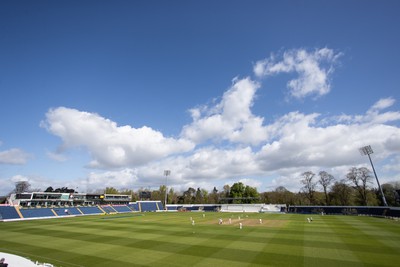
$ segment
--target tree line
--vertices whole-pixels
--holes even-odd
[[[240,204],[263,203],[297,205],[317,205],[328,206],[332,205],[343,206],[383,206],[382,197],[378,188],[373,187],[374,178],[369,170],[364,167],[359,168],[352,167],[343,179],[338,180],[332,175],[325,171],[321,171],[317,174],[311,171],[303,172],[300,176],[301,189],[297,192],[292,192],[280,185],[274,190],[259,193],[256,188],[239,182],[229,185],[225,184],[220,192],[215,186],[210,192],[205,189],[189,187],[186,191],[181,192],[177,192],[171,187],[167,190],[167,186],[161,185],[157,190],[140,189],[136,191],[128,189],[120,190],[113,187],[108,187],[96,193],[115,194],[122,194],[132,196],[132,201],[143,200],[143,195],[148,200],[160,200],[164,202],[166,192],[167,194],[167,204]],[[387,202],[389,206],[400,206],[400,182],[393,182],[391,183],[386,183],[381,186]],[[14,193],[29,192],[30,186],[28,182],[25,181],[21,182],[17,182]],[[74,193],[75,190],[64,187],[54,189],[50,186],[44,192]]]

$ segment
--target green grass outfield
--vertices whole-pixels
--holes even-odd
[[[308,224],[306,215],[282,214],[260,214],[216,213],[201,213],[144,213],[92,216],[0,223],[1,251],[64,267],[77,266],[205,266],[227,266],[231,267],[240,266],[356,266],[400,266],[400,222],[388,219],[358,216],[328,216],[312,215],[313,221]],[[222,225],[218,225],[219,217],[224,220]],[[243,229],[239,229],[239,222],[243,223]],[[192,216],[195,226],[189,220]]]

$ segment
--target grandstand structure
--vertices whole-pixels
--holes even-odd
[[[396,207],[334,206],[288,206],[281,204],[176,204],[168,204],[165,208],[161,201],[139,201],[123,204],[110,204],[106,202],[100,202],[96,205],[76,206],[24,206],[4,204],[0,206],[0,222],[24,220],[58,218],[79,216],[92,215],[100,215],[143,212],[220,212],[243,213],[289,213],[335,215],[339,214],[344,215],[362,215],[395,218],[400,218],[400,208]]]
[[[195,212],[208,212],[213,211],[211,212],[219,211],[221,207],[221,205],[215,204],[167,204],[166,206],[166,210],[169,212],[184,212],[188,211]]]
[[[77,193],[70,193],[48,192],[31,192],[27,193],[12,194],[8,199],[8,203],[11,205],[17,205],[21,207],[43,207],[66,206],[82,206],[101,205],[108,204],[112,205],[119,204],[128,204],[131,199],[130,195],[108,194],[99,194]]]
[[[164,211],[164,207],[161,201],[144,201],[130,202],[130,195],[100,194],[68,193],[42,192],[33,192],[31,193],[12,194],[8,199],[8,204],[0,205],[0,221],[8,221],[34,219],[55,218],[59,217],[93,215],[100,215],[120,213],[143,212],[153,212]]]
[[[165,211],[161,201],[138,201],[133,203],[123,204],[108,204],[89,206],[62,206],[43,207],[39,206],[31,207],[23,207],[16,205],[0,205],[0,221],[6,222],[9,221],[23,220],[42,219],[56,218],[91,215],[101,215],[122,213],[145,212],[156,212]]]
[[[286,205],[282,204],[225,204],[221,205],[221,212],[240,212],[244,213],[249,212],[271,212],[275,213],[284,212],[286,211]]]

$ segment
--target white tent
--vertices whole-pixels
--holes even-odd
[[[5,258],[5,263],[9,264],[8,265],[8,267],[31,267],[46,266],[50,267],[54,265],[48,264],[41,264],[39,265],[26,258],[17,255],[1,252],[0,253],[0,258]]]

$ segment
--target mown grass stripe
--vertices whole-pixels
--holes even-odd
[[[355,255],[353,251],[349,250],[346,244],[334,234],[330,224],[325,220],[326,216],[314,216],[310,224],[308,220],[304,220],[304,266],[321,266],[324,261],[324,267],[333,266],[338,266],[340,259],[346,259],[346,262],[340,262],[341,266],[363,266]]]
[[[376,235],[372,235],[362,230],[363,221],[366,217],[361,217],[351,216],[353,217],[338,216],[333,218],[335,227],[332,227],[338,235],[347,245],[350,250],[357,256],[359,261],[365,265],[376,264],[382,266],[393,266],[393,263],[399,261],[400,250],[389,247],[382,243]],[[399,238],[400,234],[397,234],[397,238]],[[337,227],[337,225],[341,225],[341,227]]]
[[[302,236],[303,238],[302,230],[298,228],[297,222],[294,219],[292,222],[293,216],[289,214],[286,218],[290,223],[283,226],[277,229],[269,229],[263,230],[265,242],[263,247],[257,254],[252,261],[252,265],[253,264],[268,266],[275,266],[279,265],[286,266],[293,264],[293,262],[297,262],[297,266],[301,266],[303,257],[302,254],[302,243],[303,245]],[[294,227],[297,230],[290,230]]]
[[[205,217],[200,213],[143,213],[120,218],[116,215],[81,217],[9,223],[1,224],[0,231],[3,240],[0,249],[5,248],[17,250],[23,253],[39,257],[55,259],[47,261],[60,266],[60,262],[80,263],[84,266],[246,266],[388,266],[396,266],[400,259],[399,243],[400,231],[399,224],[388,220],[365,217],[335,216],[314,217],[314,222],[310,224],[306,223],[306,216],[287,214],[248,214],[245,218],[249,220],[261,218],[269,224],[262,226],[246,226],[240,231],[236,225],[218,225],[218,218],[227,219],[238,214],[207,213]],[[190,217],[196,221],[195,226],[191,226]]]

